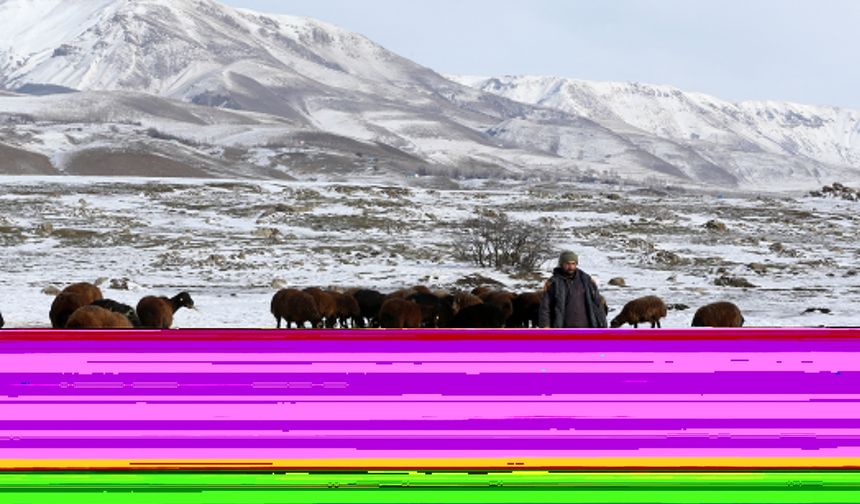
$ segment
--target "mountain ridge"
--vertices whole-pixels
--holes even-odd
[[[635,82],[602,82],[547,76],[460,77],[449,76],[452,80],[522,102],[560,110],[603,122],[619,121],[660,137],[676,140],[703,140],[720,144],[748,141],[768,152],[784,152],[791,155],[801,155],[824,162],[860,167],[860,111],[844,108],[775,101],[746,101],[734,103],[702,93],[684,91],[672,86],[646,84]],[[808,133],[818,134],[828,124],[834,124],[833,128],[805,144],[784,134],[785,128],[794,131],[806,129]],[[814,146],[828,141],[832,148],[814,150]]]
[[[790,178],[793,186],[810,188],[837,181],[860,179],[860,149],[850,134],[844,145],[811,135],[788,135],[790,129],[817,127],[831,118],[811,116],[800,108],[791,114],[770,107],[741,113],[717,99],[695,101],[681,92],[639,86],[639,94],[622,90],[611,96],[578,90],[579,101],[561,100],[570,83],[553,80],[554,93],[525,90],[520,84],[496,79],[492,86],[448,78],[392,52],[361,35],[311,18],[265,14],[226,6],[211,0],[82,0],[74,3],[57,0],[4,0],[0,8],[0,54],[0,87],[12,92],[77,90],[92,93],[139,92],[141,100],[167,99],[177,102],[166,108],[183,109],[188,104],[273,116],[265,122],[278,123],[278,136],[326,140],[318,147],[324,150],[337,137],[336,165],[326,168],[346,174],[355,172],[356,162],[341,162],[354,146],[385,146],[375,166],[405,176],[423,173],[448,177],[536,178],[541,180],[595,178],[746,189],[772,190],[772,177]],[[170,130],[170,136],[198,145],[213,141],[207,152],[233,148],[234,136],[213,133],[205,136],[176,127],[171,117],[149,118],[151,128]],[[775,115],[784,120],[768,130],[741,127],[755,115]],[[42,147],[0,130],[0,142],[17,149],[45,151]],[[36,103],[24,107],[36,123],[52,115]],[[673,97],[686,100],[687,108],[657,106]],[[103,120],[134,121],[127,117],[92,112]],[[260,132],[250,127],[239,136],[252,139]],[[105,95],[105,99],[125,110],[115,95]],[[247,151],[265,149],[266,145],[240,145]],[[69,115],[85,125],[87,113]],[[282,159],[274,154],[254,158],[271,160]],[[652,93],[654,100],[643,100],[642,94]],[[273,142],[268,132],[259,136]],[[257,172],[273,169],[267,164]],[[11,104],[7,96],[0,103]]]

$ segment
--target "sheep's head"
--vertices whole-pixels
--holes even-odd
[[[625,321],[621,319],[620,315],[612,319],[611,323],[610,321],[610,326],[613,328],[617,328],[624,324],[626,322]]]
[[[194,308],[194,302],[188,292],[183,291],[174,297],[172,300],[175,306],[180,307]]]

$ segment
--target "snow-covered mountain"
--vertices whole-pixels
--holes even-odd
[[[3,66],[3,82],[7,88],[29,82],[48,83],[79,89],[133,90],[174,97],[197,97],[197,93],[216,90],[214,86],[229,84],[229,73],[253,73],[269,84],[288,83],[290,78],[309,84],[313,81],[325,81],[326,85],[357,91],[379,81],[409,80],[419,67],[388,52],[365,38],[313,20],[284,16],[266,16],[230,8],[208,0],[15,0],[8,0],[0,4],[0,14],[5,21],[0,45],[7,52]],[[213,87],[204,91],[204,82]]]
[[[687,146],[724,167],[731,164],[726,155],[748,154],[784,156],[807,163],[811,161],[837,166],[860,168],[860,111],[771,101],[733,103],[700,93],[685,92],[674,87],[636,83],[598,82],[552,77],[525,76],[483,77],[450,77],[461,83],[517,101],[562,111],[591,119],[619,131],[629,130],[631,126],[648,134]]]
[[[230,165],[230,173],[264,177],[267,173],[298,174],[294,166],[352,174],[372,168],[383,173],[532,178],[575,178],[586,175],[772,191],[774,177],[789,181],[783,188],[810,188],[836,181],[852,182],[860,178],[860,159],[856,147],[856,114],[835,111],[830,115],[813,114],[800,107],[784,113],[778,105],[739,109],[714,99],[681,100],[676,108],[637,97],[657,90],[627,94],[622,90],[582,93],[576,106],[549,99],[552,90],[500,80],[456,82],[391,52],[360,35],[319,21],[231,8],[210,0],[0,0],[0,105],[0,147],[31,163],[33,154],[49,159],[52,169],[67,173],[68,161],[84,151],[144,150],[156,142],[160,148],[174,147],[200,166]],[[233,111],[201,120],[201,107]],[[851,125],[840,142],[826,143],[832,132]],[[672,101],[675,92],[661,91],[660,101]],[[0,173],[11,173],[15,170],[0,162]],[[146,162],[134,173],[148,175]],[[506,82],[521,91],[505,91]],[[830,123],[838,116],[845,124]],[[777,119],[752,121],[771,115]]]
[[[396,157],[415,157],[413,173],[435,166],[443,173],[475,166],[489,174],[521,176],[524,167],[558,167],[558,156],[515,148],[484,133],[507,116],[559,116],[462,86],[393,53],[359,35],[311,19],[268,15],[230,8],[209,0],[4,0],[0,8],[0,87],[35,94],[44,90],[133,91],[194,104],[264,113],[286,119],[296,131],[319,132],[373,145],[384,145]],[[378,163],[384,165],[390,158],[384,155]]]

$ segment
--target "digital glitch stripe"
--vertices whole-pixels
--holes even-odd
[[[97,488],[114,488],[118,502],[133,502],[143,488],[183,501],[183,488],[195,488],[225,502],[280,502],[271,491],[307,492],[288,502],[340,502],[328,493],[332,488],[382,492],[387,502],[413,502],[422,495],[435,502],[561,502],[572,497],[611,502],[860,502],[860,379],[860,331],[853,329],[745,329],[737,330],[606,330],[534,331],[508,330],[299,331],[241,330],[109,331],[3,331],[0,343],[0,495],[37,503],[51,489],[79,496]],[[380,502],[359,491],[343,502]],[[464,497],[467,489],[491,492],[476,500]]]

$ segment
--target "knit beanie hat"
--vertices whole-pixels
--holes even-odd
[[[578,263],[578,256],[575,252],[571,251],[565,251],[560,255],[558,263],[560,267],[562,264],[569,262],[574,262]]]

